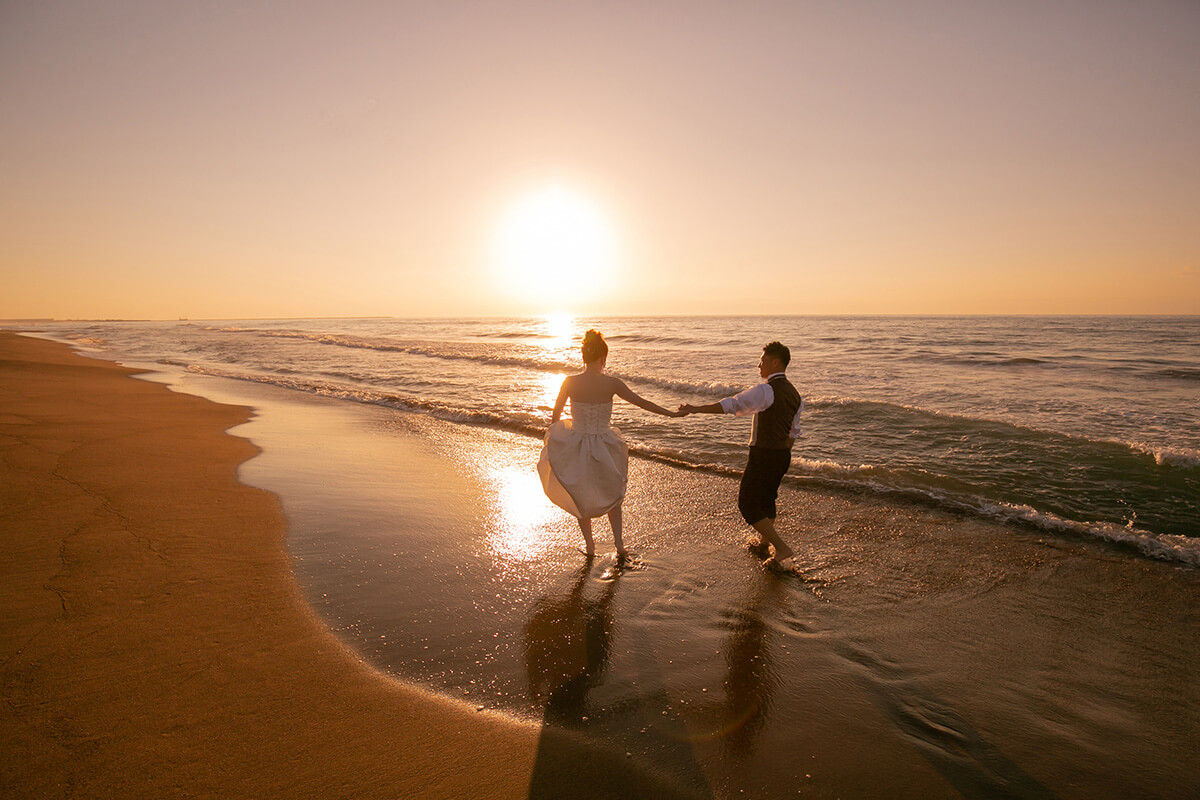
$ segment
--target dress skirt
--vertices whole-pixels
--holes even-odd
[[[615,428],[606,427],[597,432],[581,433],[571,418],[554,423],[547,431],[538,464],[538,471],[544,491],[551,501],[577,518],[592,518],[604,515],[621,504],[626,492],[628,464],[628,447]]]

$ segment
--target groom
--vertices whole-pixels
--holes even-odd
[[[759,533],[760,539],[751,549],[765,557],[771,546],[775,555],[764,563],[768,566],[776,566],[794,555],[794,551],[781,539],[775,529],[777,490],[790,465],[792,444],[799,433],[799,421],[804,401],[784,373],[790,360],[790,350],[777,340],[765,345],[759,364],[759,372],[764,381],[736,395],[711,404],[696,406],[684,403],[678,410],[687,413],[754,415],[748,459],[739,490],[738,507],[745,521]]]

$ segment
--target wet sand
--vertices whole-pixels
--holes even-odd
[[[382,671],[483,707],[542,724],[529,797],[558,798],[564,786],[604,794],[604,785],[577,778],[578,760],[561,753],[555,731],[571,732],[597,756],[654,774],[690,797],[1190,797],[1200,783],[1200,644],[1188,632],[1200,628],[1200,571],[1099,543],[1068,539],[865,496],[786,490],[779,524],[801,555],[801,575],[782,577],[765,572],[744,548],[745,529],[734,508],[736,480],[633,459],[626,505],[626,541],[637,555],[634,565],[617,569],[606,522],[596,525],[600,557],[589,564],[576,549],[582,542],[573,520],[544,500],[534,471],[540,443],[526,436],[261,386],[174,375],[187,390],[251,403],[262,413],[240,432],[264,446],[263,456],[245,465],[243,479],[278,493],[289,518],[289,548],[309,601],[333,629]]]
[[[4,338],[0,358],[14,346],[52,364],[0,366],[5,471],[24,476],[13,497],[43,497],[2,518],[8,549],[26,541],[31,553],[6,578],[5,699],[3,793],[140,796],[741,797],[1191,797],[1200,786],[1199,572],[1090,542],[1070,541],[871,498],[795,490],[784,492],[780,526],[801,555],[801,575],[765,573],[744,549],[732,479],[633,460],[625,537],[638,558],[620,570],[607,555],[585,562],[574,522],[541,497],[534,468],[539,443],[527,437],[251,384],[176,373],[151,376],[226,405],[171,392],[48,344]],[[112,510],[107,539],[90,535]]]
[[[222,432],[249,419],[249,408],[222,405],[129,377],[131,370],[75,355],[62,345],[0,332],[0,594],[3,621],[0,659],[0,796],[29,798],[330,797],[526,797],[540,737],[536,726],[457,703],[380,674],[330,633],[304,602],[284,547],[285,521],[275,496],[237,482],[235,468],[258,451],[249,441]],[[625,786],[653,790],[654,779],[632,774]]]

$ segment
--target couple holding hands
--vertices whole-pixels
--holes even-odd
[[[791,357],[788,348],[775,340],[764,347],[758,370],[764,381],[734,396],[707,405],[682,405],[672,412],[634,393],[622,380],[604,373],[608,347],[599,331],[589,330],[582,339],[583,372],[563,379],[537,468],[546,494],[556,504],[578,519],[589,558],[594,554],[591,519],[608,515],[619,559],[626,555],[622,534],[622,504],[626,489],[628,456],[626,445],[610,424],[613,396],[657,414],[678,418],[695,413],[754,415],[748,459],[739,488],[738,505],[741,516],[760,536],[751,549],[764,558],[766,566],[775,567],[793,556],[793,551],[779,536],[775,528],[777,490],[791,460],[791,447],[798,434],[803,400],[784,373]],[[559,420],[568,399],[571,407],[571,420]]]

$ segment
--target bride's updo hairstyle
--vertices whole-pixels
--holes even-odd
[[[600,332],[591,328],[584,335],[581,348],[583,361],[589,363],[605,358],[608,353],[608,346]]]

